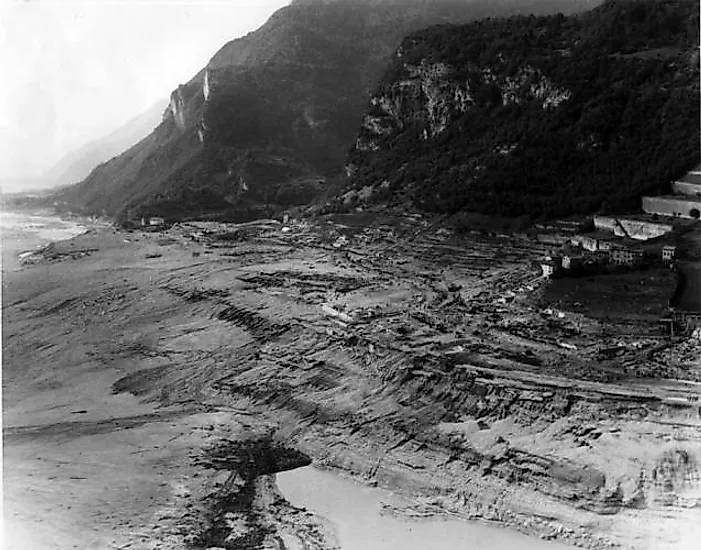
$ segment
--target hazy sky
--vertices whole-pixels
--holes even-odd
[[[190,79],[228,41],[257,28],[277,9],[288,4],[290,0],[34,0],[30,1],[0,0],[0,177],[30,177],[38,175],[66,154],[85,143],[109,133],[162,98],[167,98],[176,86]]]

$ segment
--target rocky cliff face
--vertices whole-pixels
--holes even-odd
[[[135,147],[97,169],[90,177],[57,198],[71,207],[128,218],[157,213],[173,219],[206,214],[239,219],[268,215],[280,207],[307,202],[327,187],[328,181],[341,172],[345,153],[354,142],[370,90],[376,85],[394,51],[405,34],[431,24],[466,21],[485,16],[577,10],[596,4],[598,0],[571,0],[564,4],[555,0],[540,0],[513,5],[510,1],[441,0],[433,3],[420,0],[366,1],[339,0],[332,2],[313,1],[297,2],[276,12],[259,30],[225,45],[192,80],[174,90],[162,124],[154,133]],[[444,116],[437,105],[433,117]]]
[[[170,114],[179,130],[184,130],[186,126],[186,115],[183,95],[181,89],[179,88],[172,92],[169,106]]]
[[[356,149],[363,151],[380,149],[382,140],[396,135],[408,128],[418,129],[420,138],[424,141],[439,136],[454,122],[476,104],[473,90],[493,86],[498,92],[501,106],[522,105],[537,102],[543,110],[554,109],[571,97],[570,90],[557,87],[537,69],[529,65],[522,66],[514,76],[504,76],[489,68],[481,69],[475,65],[458,68],[442,62],[429,63],[423,58],[418,65],[404,64],[405,78],[391,84],[379,94],[373,96],[370,101],[371,111],[364,118],[356,145]],[[504,144],[502,148],[505,155],[510,149],[510,144]],[[401,49],[396,56],[401,59]],[[465,78],[465,69],[469,75]]]
[[[356,195],[345,193],[338,201],[339,208],[383,201],[452,214],[465,209],[504,215],[564,215],[606,208],[637,208],[644,190],[663,187],[698,161],[698,6],[692,2],[610,2],[586,14],[569,18],[561,16],[529,17],[477,22],[460,27],[437,27],[418,32],[405,39],[371,98],[345,169]]]

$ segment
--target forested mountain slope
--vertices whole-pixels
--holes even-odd
[[[345,156],[356,136],[371,90],[376,86],[405,34],[436,23],[465,22],[487,16],[580,10],[598,4],[598,0],[334,0],[299,0],[275,13],[260,29],[225,45],[197,75],[174,91],[162,122],[151,135],[121,155],[98,167],[88,178],[54,199],[68,208],[117,216],[123,220],[158,214],[173,220],[200,215],[239,220],[267,215],[286,206],[308,202],[327,188],[329,180],[342,172]]]
[[[670,181],[699,163],[699,4],[695,0],[683,1],[611,0],[586,14],[484,20],[461,26],[439,26],[416,32],[404,40],[372,98],[346,166],[350,190],[336,201],[335,208],[346,208],[363,203],[389,203],[445,213],[469,211],[503,215],[560,216],[571,214],[639,208],[640,195],[667,191]]]

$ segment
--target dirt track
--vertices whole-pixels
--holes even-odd
[[[4,277],[4,396],[6,506],[11,536],[32,536],[38,548],[172,548],[184,545],[253,547],[276,540],[274,533],[296,536],[313,548],[331,544],[332,536],[314,517],[285,524],[289,511],[264,476],[297,463],[296,448],[315,461],[416,497],[416,512],[450,512],[503,522],[523,531],[587,547],[694,548],[701,494],[696,463],[701,456],[698,345],[687,341],[668,343],[651,328],[660,312],[653,306],[669,289],[657,273],[648,298],[633,312],[605,317],[579,304],[578,294],[545,285],[530,262],[545,251],[539,245],[512,238],[446,235],[411,221],[372,229],[336,225],[222,229],[209,224],[173,228],[168,235],[98,231],[52,247],[32,265]],[[248,442],[224,453],[240,460],[212,467],[212,458],[226,441]],[[260,502],[275,513],[245,515]],[[245,456],[258,466],[243,468]]]

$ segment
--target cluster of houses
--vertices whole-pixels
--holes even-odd
[[[560,246],[560,250],[541,261],[542,274],[547,277],[559,274],[569,274],[601,271],[618,267],[636,268],[646,264],[656,263],[673,264],[678,255],[677,245],[673,244],[677,236],[692,227],[698,222],[701,205],[701,165],[692,170],[683,178],[673,184],[674,197],[644,197],[642,203],[644,214],[624,217],[612,216],[594,216],[587,231],[581,226],[561,227],[552,234],[538,234],[538,240]]]
[[[635,268],[647,264],[662,262],[668,265],[672,264],[676,258],[677,248],[674,244],[668,244],[652,246],[641,246],[638,242],[615,241],[597,236],[587,235],[575,235],[560,251],[545,258],[541,263],[541,268],[544,276],[549,277],[560,274],[603,271],[611,267],[622,267]]]

